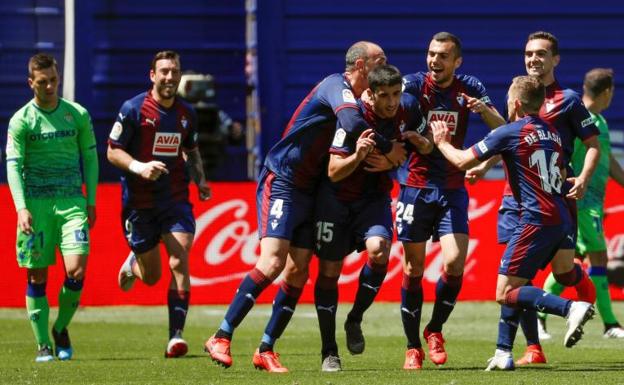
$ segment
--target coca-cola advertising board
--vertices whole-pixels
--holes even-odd
[[[228,304],[241,280],[254,265],[259,253],[255,204],[255,182],[227,183],[214,182],[212,199],[206,202],[198,201],[196,189],[192,188],[191,193],[197,225],[196,235],[190,258],[192,292],[191,299],[192,304]],[[122,292],[117,285],[117,277],[120,266],[130,252],[122,233],[120,215],[121,205],[119,184],[101,184],[98,189],[96,226],[90,233],[91,245],[84,291],[81,303],[85,305],[104,305],[127,304],[153,305],[164,304],[170,279],[164,249],[162,249],[163,276],[157,285],[150,287],[138,282],[130,292]],[[496,216],[503,188],[502,181],[482,181],[474,186],[468,186],[470,197],[469,215],[470,221],[470,242],[460,300],[493,300],[500,255],[505,247],[496,243]],[[0,286],[0,307],[23,307],[27,272],[17,267],[15,254],[16,217],[7,185],[0,185],[1,214],[0,229],[2,236],[0,247],[4,271]],[[624,254],[624,206],[621,199],[622,188],[613,183],[608,188],[605,225],[610,257],[622,258]],[[378,295],[379,301],[399,301],[402,275],[401,260],[403,252],[401,245],[395,240],[392,247],[389,267],[386,280]],[[339,281],[340,301],[351,302],[356,291],[359,272],[367,255],[355,253],[346,257],[343,273]],[[432,300],[442,265],[442,256],[439,243],[429,243],[428,247],[423,282],[425,300]],[[51,304],[56,305],[58,290],[64,279],[61,256],[49,271],[48,297]],[[302,302],[313,302],[313,280],[316,276],[317,262],[315,257],[311,265],[311,278],[302,295]],[[261,303],[270,303],[277,289],[280,278],[257,299]],[[619,299],[624,298],[622,288],[611,287],[612,297]],[[541,272],[535,282],[540,285],[547,272]]]

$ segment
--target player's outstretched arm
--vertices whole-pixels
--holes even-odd
[[[189,167],[190,176],[197,186],[199,191],[199,196],[200,200],[207,200],[211,198],[211,188],[205,177],[203,169],[203,164],[200,153],[197,147],[192,150],[186,151],[187,157],[187,163]]]
[[[114,166],[123,170],[140,176],[145,179],[153,181],[157,180],[163,173],[167,175],[168,171],[163,162],[157,161],[151,161],[146,163],[138,161],[133,158],[124,150],[120,148],[114,148],[109,145],[107,152],[107,158]]]
[[[574,184],[567,195],[568,198],[577,199],[583,198],[590,180],[598,164],[600,156],[600,145],[597,136],[593,136],[583,141],[583,143],[587,149],[582,170],[578,176],[567,179]]]
[[[445,157],[450,162],[458,168],[463,170],[467,170],[477,165],[479,161],[471,150],[461,150],[454,147],[450,141],[450,132],[446,123],[442,121],[435,121],[430,123],[433,134],[433,138],[434,142],[440,151]]]
[[[490,129],[494,129],[506,123],[504,118],[500,114],[493,106],[489,106],[484,102],[477,98],[472,97],[464,93],[460,95],[462,95],[466,102],[469,109],[474,113],[478,113],[483,121]]]
[[[609,172],[609,176],[617,182],[620,186],[624,187],[624,171],[619,163],[612,154],[609,154],[610,159]]]
[[[474,184],[484,177],[491,168],[495,165],[500,162],[502,158],[500,155],[496,155],[483,162],[480,163],[476,166],[468,170],[467,171],[465,177],[469,184]]]
[[[430,153],[433,149],[433,139],[430,133],[427,133],[425,136],[421,135],[414,131],[406,131],[402,133],[402,139],[407,140],[415,147],[418,152],[425,155]]]

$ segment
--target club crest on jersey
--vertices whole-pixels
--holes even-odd
[[[458,119],[458,112],[454,111],[444,111],[432,110],[428,112],[427,123],[429,124],[434,121],[445,121],[449,129],[451,135],[455,135]]]
[[[109,138],[116,141],[119,140],[120,137],[123,131],[123,127],[121,123],[118,121],[116,121],[113,126],[111,132],[109,136]]]
[[[187,129],[188,125],[188,121],[185,116],[182,116],[181,120],[180,121],[181,124],[184,129]]]
[[[70,113],[66,113],[64,116],[64,118],[67,122],[71,124],[74,120],[72,115]]]
[[[337,147],[343,147],[346,136],[346,132],[343,128],[338,128],[335,133],[334,138],[332,144],[332,146]]]
[[[459,95],[456,98],[457,103],[461,106],[463,107],[465,101],[463,96]]]
[[[356,101],[355,98],[351,90],[347,89],[343,89],[342,92],[343,101],[349,103],[354,103],[355,105]]]
[[[160,156],[177,156],[179,152],[179,149],[181,141],[181,133],[156,133],[154,140],[153,150],[152,154]]]

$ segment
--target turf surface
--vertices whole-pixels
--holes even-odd
[[[270,306],[257,306],[238,329],[232,347],[234,365],[227,370],[214,365],[202,350],[203,341],[214,332],[224,313],[225,307],[191,306],[184,338],[189,342],[189,354],[183,359],[163,359],[167,334],[166,307],[96,307],[80,309],[69,329],[75,350],[74,359],[69,362],[34,363],[35,347],[24,309],[0,309],[0,383],[13,384],[248,384],[296,385],[315,384],[455,384],[624,384],[624,340],[607,340],[602,338],[602,325],[598,316],[587,325],[584,339],[573,349],[565,349],[562,344],[566,321],[551,316],[548,326],[554,338],[544,344],[549,364],[518,369],[514,372],[483,372],[487,359],[494,353],[499,309],[495,303],[460,302],[444,330],[449,360],[443,367],[436,367],[426,360],[422,370],[414,372],[402,371],[405,342],[401,325],[398,304],[376,303],[366,315],[363,327],[367,343],[364,355],[352,356],[346,351],[342,323],[350,306],[346,303],[339,308],[337,333],[344,371],[337,373],[320,373],[320,344],[315,311],[311,305],[300,305],[288,329],[275,347],[291,373],[276,375],[254,370],[251,359],[269,315]],[[514,353],[517,359],[526,345],[519,331]],[[615,313],[624,320],[624,303],[615,303]],[[430,315],[431,305],[425,304],[423,326]],[[53,308],[51,319],[57,314]]]

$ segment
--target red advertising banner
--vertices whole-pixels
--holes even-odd
[[[213,198],[206,203],[196,200],[196,190],[191,190],[197,224],[196,236],[190,259],[192,291],[191,301],[195,304],[228,304],[244,275],[253,267],[259,254],[255,205],[255,182],[213,183]],[[98,189],[97,222],[91,233],[91,246],[82,305],[106,305],[129,304],[152,305],[165,303],[169,277],[164,249],[162,251],[163,276],[157,285],[150,287],[138,282],[130,292],[122,292],[117,286],[117,273],[129,250],[122,233],[120,215],[120,186],[116,184],[101,184]],[[498,266],[504,246],[496,244],[496,216],[503,188],[502,181],[483,181],[469,188],[470,243],[460,300],[493,300]],[[4,273],[0,285],[0,307],[23,307],[27,272],[17,267],[15,256],[16,217],[7,185],[0,185],[0,216],[5,219],[0,222],[0,249]],[[621,258],[624,254],[624,204],[621,199],[622,189],[612,182],[608,188],[605,226],[610,256]],[[402,246],[395,241],[392,247],[389,272],[377,299],[383,301],[400,301],[401,269]],[[352,302],[356,290],[359,272],[366,259],[366,255],[355,253],[346,257],[344,269],[340,281],[340,301]],[[425,300],[432,300],[442,264],[442,254],[438,243],[430,243],[428,247],[423,281]],[[50,271],[47,292],[51,304],[56,306],[56,295],[64,278],[61,257]],[[311,266],[311,279],[302,296],[302,302],[313,302],[312,280],[316,277],[317,263],[314,259]],[[260,296],[259,302],[270,303],[278,287],[275,283]],[[612,287],[612,297],[624,300],[623,288]],[[537,276],[536,284],[541,284],[546,275],[544,271]]]

